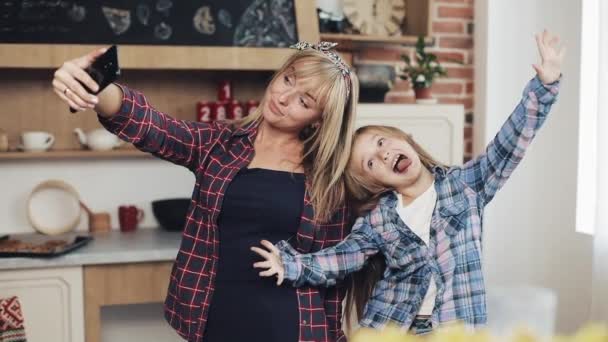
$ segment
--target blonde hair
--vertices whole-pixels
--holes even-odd
[[[322,222],[330,221],[331,217],[346,202],[346,191],[344,183],[344,172],[349,160],[359,88],[358,80],[354,72],[350,72],[349,79],[344,76],[336,64],[324,53],[314,50],[303,50],[293,54],[273,76],[271,84],[284,72],[290,72],[290,68],[297,62],[302,62],[296,70],[296,78],[304,78],[317,77],[321,79],[317,89],[319,106],[322,110],[322,123],[317,130],[301,135],[304,145],[302,161],[306,176],[311,200],[315,213],[315,220]],[[262,107],[266,99],[262,99],[262,103],[256,111],[237,124],[242,127],[252,123],[258,125],[263,119]],[[351,87],[350,94],[347,99],[347,87]]]
[[[348,166],[345,172],[345,181],[349,198],[356,210],[360,213],[372,209],[377,203],[380,196],[391,189],[376,181],[364,176],[358,169],[351,155]],[[446,167],[437,161],[413,139],[410,135],[395,127],[376,125],[369,125],[358,128],[354,134],[352,142],[353,146],[362,135],[371,133],[403,140],[407,142],[412,147],[419,157],[423,166],[430,170],[436,166]]]

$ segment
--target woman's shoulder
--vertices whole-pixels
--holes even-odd
[[[254,121],[230,121],[228,122],[221,122],[222,128],[224,129],[232,135],[239,136],[248,136],[253,137],[257,132],[258,122]]]

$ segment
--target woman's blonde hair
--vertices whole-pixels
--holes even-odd
[[[350,72],[349,77],[345,77],[337,65],[324,53],[316,50],[308,49],[293,54],[274,75],[270,84],[276,80],[282,73],[289,72],[294,63],[298,63],[298,67],[295,71],[296,78],[318,77],[320,81],[317,90],[317,103],[322,110],[321,125],[317,130],[305,129],[300,135],[304,145],[302,161],[306,176],[311,200],[315,213],[315,219],[320,222],[330,221],[332,215],[339,207],[344,205],[346,200],[346,191],[344,183],[344,171],[348,163],[350,153],[359,88],[358,80],[354,72]],[[242,127],[252,123],[259,124],[263,119],[262,107],[266,99],[262,99],[262,103],[256,111],[237,124]],[[347,88],[350,88],[350,93],[347,97]]]
[[[350,318],[354,313],[357,321],[362,318],[363,310],[372,293],[375,284],[381,279],[386,266],[383,255],[377,254],[371,258],[363,268],[349,276],[345,308],[346,325],[347,330],[351,330]],[[351,156],[345,174],[345,179],[349,202],[358,216],[374,208],[382,195],[391,189],[362,175],[358,167],[359,163],[355,162]],[[437,166],[446,167],[437,161],[418,144],[414,140],[410,135],[395,127],[375,125],[367,125],[356,130],[352,141],[353,147],[360,137],[367,133],[404,140],[410,144],[419,157],[423,166],[430,170]]]

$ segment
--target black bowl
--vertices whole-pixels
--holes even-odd
[[[153,214],[162,228],[168,231],[182,231],[184,227],[188,208],[192,200],[188,198],[176,198],[174,199],[156,200],[151,202]]]

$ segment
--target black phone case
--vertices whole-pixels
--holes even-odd
[[[85,85],[83,85],[88,92],[93,94],[97,94],[107,87],[110,84],[118,79],[121,73],[121,71],[118,62],[117,46],[113,44],[105,53],[100,56],[85,70],[98,85],[100,89],[96,92],[94,92]],[[74,109],[70,108],[70,112],[75,113]]]
[[[87,72],[99,86],[99,91],[90,93],[97,94],[107,87],[108,85],[117,80],[120,75],[120,70],[118,62],[117,50],[117,46],[113,45],[103,54],[96,59],[89,68],[86,69]]]

